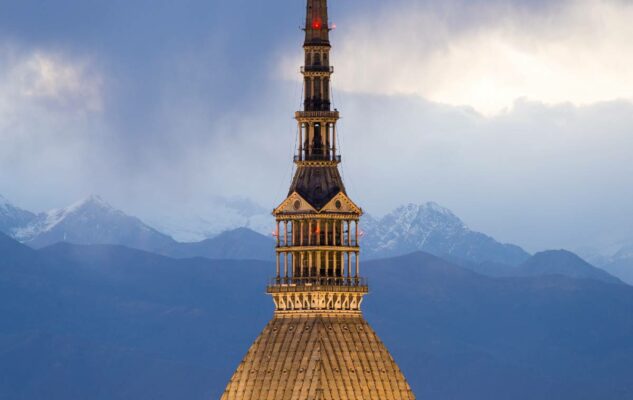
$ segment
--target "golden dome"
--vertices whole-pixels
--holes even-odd
[[[230,381],[221,400],[405,400],[416,399],[403,375],[386,348],[359,312],[347,314],[338,312],[321,314],[298,314],[276,315],[253,344]]]

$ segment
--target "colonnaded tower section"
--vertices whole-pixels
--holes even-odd
[[[369,288],[360,271],[359,222],[362,210],[348,197],[338,169],[341,159],[337,146],[337,122],[340,114],[331,107],[330,78],[334,71],[331,65],[327,0],[308,0],[304,42],[305,63],[301,70],[304,80],[303,110],[295,113],[298,124],[298,144],[294,158],[296,171],[286,200],[273,211],[277,225],[276,274],[266,289],[272,297],[275,307],[274,317],[251,347],[227,386],[222,400],[395,400],[415,398],[401,371],[383,344],[362,316],[361,303]]]

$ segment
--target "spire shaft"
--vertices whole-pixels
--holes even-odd
[[[329,27],[327,5],[327,0],[307,0],[306,20],[305,31],[306,32],[305,43],[306,46],[313,45],[329,45]]]
[[[304,111],[330,111],[331,104],[330,95],[330,82],[333,69],[330,65],[330,49],[327,4],[327,0],[307,0],[306,21],[306,25],[305,30],[306,34],[304,46],[305,56],[304,65],[302,69],[305,87],[304,94]]]

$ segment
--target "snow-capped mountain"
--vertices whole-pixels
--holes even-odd
[[[470,230],[460,219],[449,210],[431,202],[421,205],[409,204],[398,208],[380,219],[375,219],[370,216],[365,216],[361,222],[364,233],[362,243],[364,254],[370,258],[387,257],[406,254],[416,251],[424,251],[442,257],[474,263],[491,262],[500,263],[508,265],[518,265],[527,259],[530,255],[518,246],[500,243],[487,235]]]
[[[272,242],[268,236],[274,221],[268,211],[252,202],[245,200],[214,199],[212,208],[213,213],[209,214],[188,205],[173,205],[180,210],[190,210],[190,220],[186,212],[165,212],[169,217],[149,219],[158,229],[153,228],[136,218],[112,207],[98,196],[91,196],[66,208],[58,209],[36,215],[19,209],[3,201],[0,215],[11,215],[10,229],[4,230],[11,236],[32,247],[39,248],[59,242],[68,242],[76,244],[115,244],[180,257],[226,255],[223,247],[235,248],[245,243],[245,227],[264,235],[257,235],[262,248],[267,248]],[[411,204],[400,207],[382,218],[375,219],[368,215],[363,218],[361,228],[365,232],[362,240],[363,254],[368,258],[381,258],[405,254],[420,250],[455,261],[470,263],[494,263],[506,265],[519,265],[530,256],[518,246],[499,243],[487,235],[470,230],[460,219],[449,210],[434,203],[420,205]],[[207,240],[227,231],[235,231],[220,241]],[[264,251],[244,254],[252,258]],[[206,217],[193,217],[195,211]],[[233,250],[231,258],[240,258]],[[254,241],[250,236],[246,243]]]
[[[172,245],[175,241],[170,237],[161,233],[145,224],[136,217],[129,216],[113,207],[97,196],[91,196],[66,208],[52,210],[38,215],[31,223],[15,231],[13,237],[32,247],[38,248],[61,242],[69,242],[77,244],[106,244],[123,245],[149,251],[155,251]]]
[[[36,218],[35,214],[12,205],[7,199],[0,195],[0,231],[10,236],[14,236],[16,230],[22,228],[32,222]]]
[[[211,198],[207,198],[201,203],[167,205],[157,214],[140,216],[154,227],[181,242],[198,242],[215,237],[224,232],[240,228],[246,228],[264,235],[269,235],[274,227],[274,221],[271,215],[271,210],[263,207],[249,199],[241,198],[226,198],[218,196]]]

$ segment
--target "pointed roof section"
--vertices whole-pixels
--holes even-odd
[[[273,212],[273,216],[282,213],[313,213],[318,211],[299,194],[296,192],[292,192]]]
[[[327,5],[327,0],[308,0],[307,4],[306,21],[305,30],[306,34],[305,41],[305,45],[329,45],[329,29]]]
[[[336,165],[329,165],[320,167],[300,166],[298,167],[289,191],[289,195],[294,192],[298,193],[316,209],[319,210],[331,200],[339,193],[345,193],[345,188],[340,174]]]
[[[359,215],[362,215],[362,209],[355,204],[345,193],[341,192],[333,198],[320,210],[321,212],[344,213],[351,213]]]

